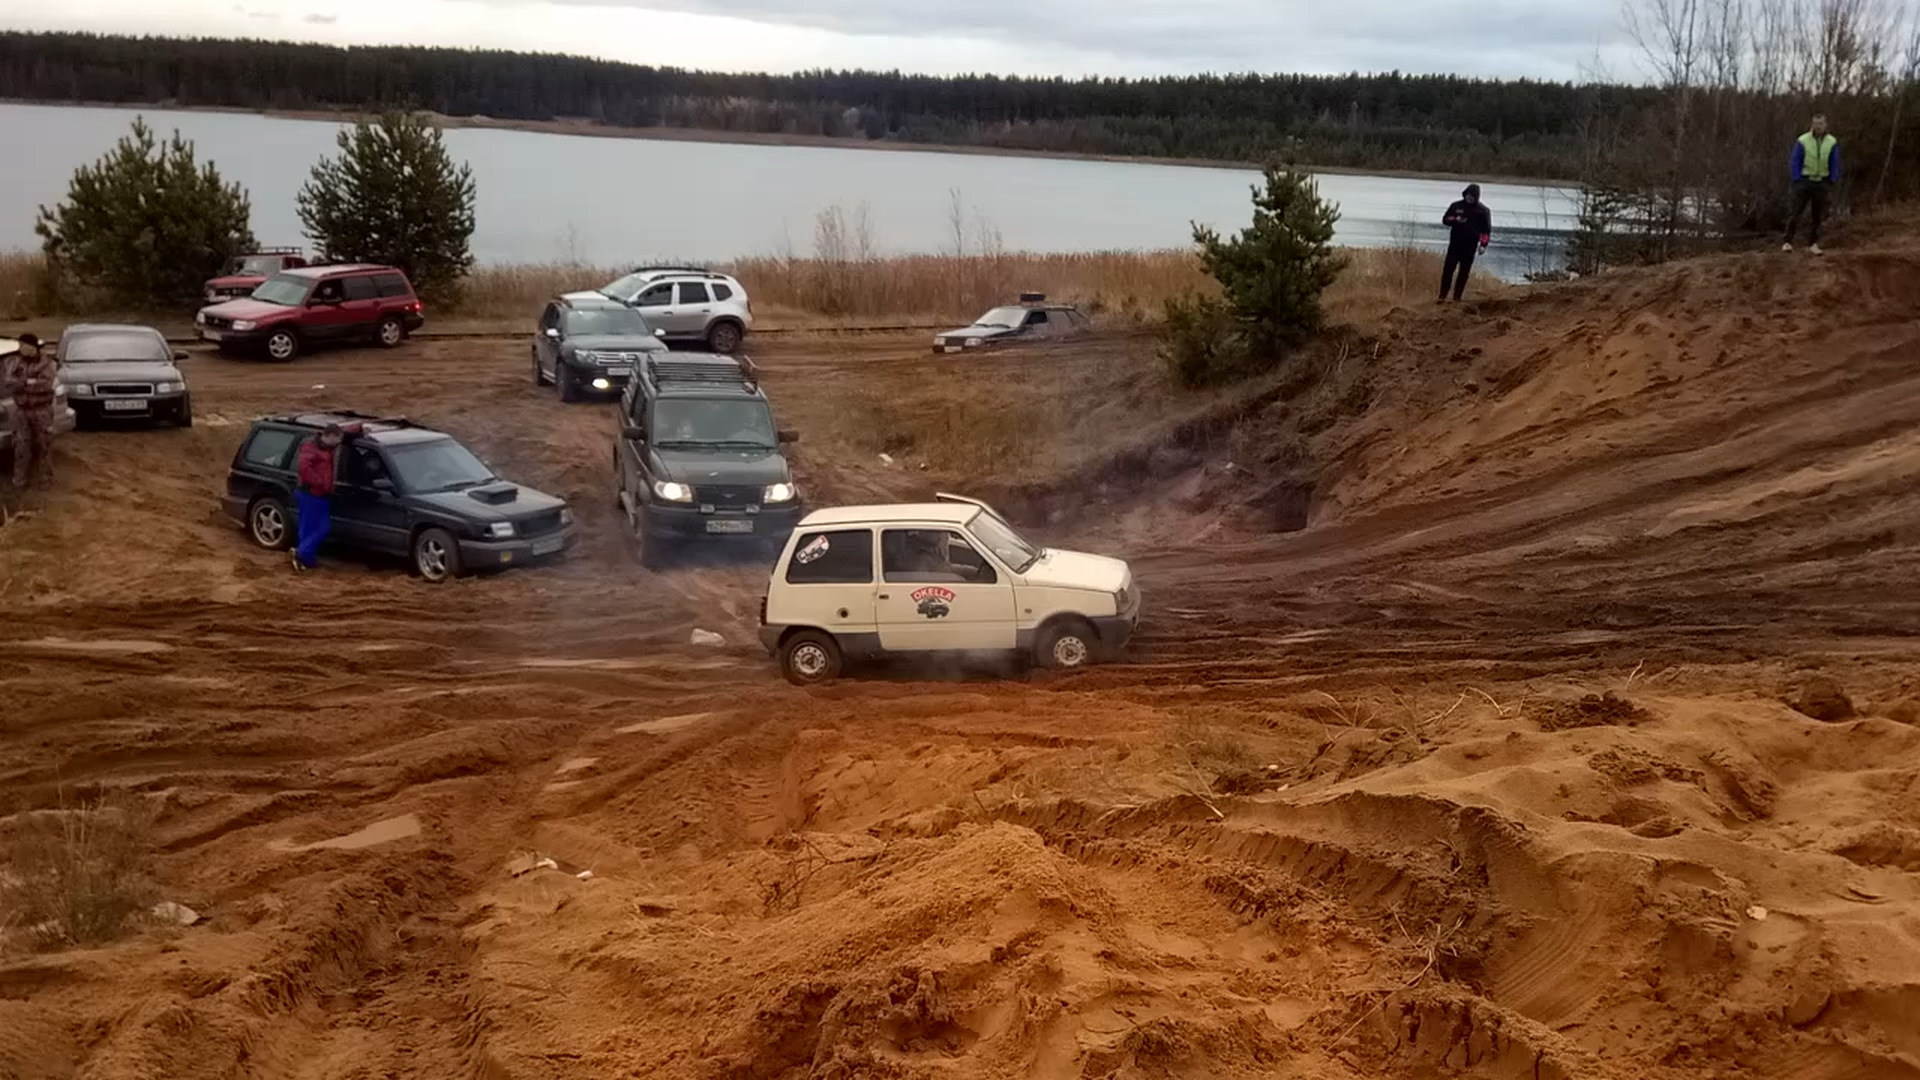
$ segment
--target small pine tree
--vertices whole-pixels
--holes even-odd
[[[447,295],[473,267],[469,244],[475,225],[475,184],[468,165],[456,166],[446,150],[440,129],[407,113],[388,113],[373,121],[363,120],[338,134],[340,157],[317,162],[298,196],[298,211],[305,231],[327,260],[373,262],[403,269],[419,291],[432,295]]]
[[[1281,353],[1317,333],[1322,323],[1320,296],[1335,279],[1346,262],[1332,247],[1334,227],[1340,216],[1338,206],[1322,199],[1311,176],[1283,165],[1269,165],[1265,171],[1265,190],[1254,189],[1254,221],[1234,239],[1224,241],[1213,228],[1195,225],[1194,236],[1204,269],[1221,284],[1227,304],[1243,325],[1248,345],[1257,356],[1275,363]]]
[[[83,285],[110,290],[117,305],[186,304],[200,299],[206,279],[217,275],[230,258],[253,247],[249,199],[239,184],[226,185],[212,163],[197,164],[193,146],[176,133],[161,145],[143,119],[136,118],[131,131],[106,156],[75,171],[66,202],[52,208],[40,207],[35,227],[52,268]]]

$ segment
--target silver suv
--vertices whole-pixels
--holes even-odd
[[[697,267],[660,266],[640,268],[599,289],[601,293],[639,309],[648,325],[656,329],[665,341],[702,342],[714,353],[729,354],[736,352],[752,324],[751,304],[743,286],[734,277]]]

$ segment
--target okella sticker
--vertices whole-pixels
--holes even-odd
[[[955,595],[951,590],[938,586],[928,586],[915,591],[911,595],[918,613],[929,619],[945,618],[950,612]]]

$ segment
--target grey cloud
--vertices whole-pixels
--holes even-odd
[[[1616,7],[1591,0],[1067,0],[967,0],[890,0],[886,4],[867,0],[559,0],[563,3],[640,8],[738,17],[761,23],[809,28],[853,35],[1004,40],[1010,50],[1043,55],[1049,50],[1110,56],[1134,66],[1143,61],[1173,70],[1288,71],[1398,70],[1573,77],[1582,63],[1620,38]]]
[[[315,25],[335,25],[339,20],[339,16],[335,14],[308,13],[303,20],[306,24]]]

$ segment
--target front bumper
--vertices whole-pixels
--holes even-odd
[[[214,344],[225,349],[244,349],[262,346],[268,335],[279,327],[274,326],[258,327],[252,330],[242,331],[230,329],[217,329],[196,323],[196,334],[199,340]]]
[[[141,419],[177,416],[185,406],[190,393],[183,391],[174,393],[137,396],[111,396],[69,397],[69,405],[76,415],[92,419]]]
[[[576,545],[579,535],[578,525],[568,525],[558,531],[535,537],[497,540],[480,540],[462,539],[458,542],[463,565],[473,570],[530,564],[559,557]]]
[[[563,363],[559,365],[560,378],[568,385],[583,393],[594,394],[619,394],[632,381],[637,364],[644,361],[638,361],[632,364],[594,365]],[[594,380],[604,380],[607,386],[594,386]]]
[[[643,526],[648,536],[655,539],[676,541],[737,542],[785,542],[805,514],[798,501],[790,505],[763,508],[757,513],[705,512],[697,506],[678,506],[656,503],[645,505],[642,515]]]

